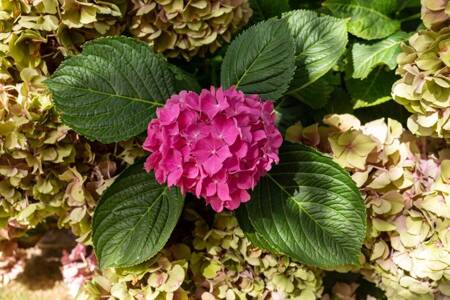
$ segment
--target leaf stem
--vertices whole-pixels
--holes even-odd
[[[421,17],[421,13],[417,13],[417,14],[412,15],[408,17],[401,19],[400,22],[402,23],[404,22],[413,20],[418,19]]]

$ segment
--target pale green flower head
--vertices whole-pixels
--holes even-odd
[[[421,0],[422,8],[422,19],[426,27],[433,30],[438,30],[450,24],[449,18],[450,12],[450,5],[448,0]]]
[[[217,1],[195,0],[190,1],[174,0],[132,0],[132,6],[129,13],[130,21],[130,31],[132,35],[147,42],[153,46],[155,50],[169,57],[176,57],[181,56],[188,60],[197,55],[203,56],[208,53],[214,52],[224,44],[230,42],[234,33],[244,26],[252,15],[252,11],[247,0],[231,0]]]
[[[450,107],[450,79],[449,75],[450,67],[450,29],[445,28],[440,31],[436,32],[429,30],[423,30],[413,35],[409,40],[408,44],[402,46],[403,51],[398,57],[398,62],[399,66],[396,72],[403,77],[393,85],[392,94],[394,100],[401,104],[413,114],[408,121],[408,127],[414,134],[433,137],[446,138],[450,136],[449,131],[450,127],[449,118],[450,113],[447,111]]]

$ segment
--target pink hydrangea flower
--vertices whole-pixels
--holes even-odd
[[[261,176],[270,170],[273,164],[279,162],[278,151],[282,143],[282,137],[274,123],[275,117],[271,101],[263,102],[258,95],[247,95],[233,88],[225,89],[213,87],[209,90],[202,90],[200,95],[194,92],[184,91],[172,96],[163,107],[156,110],[157,118],[153,119],[148,126],[147,135],[143,148],[151,153],[144,166],[147,172],[154,170],[156,179],[161,184],[166,183],[170,186],[179,186],[183,193],[189,192],[201,197],[218,213],[224,209],[235,210],[241,203],[251,200],[248,190],[254,188]]]

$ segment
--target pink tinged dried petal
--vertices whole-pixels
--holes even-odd
[[[154,170],[157,182],[179,186],[183,193],[189,192],[205,199],[206,203],[218,212],[224,209],[234,210],[242,203],[251,200],[248,190],[254,188],[261,176],[270,170],[273,165],[279,161],[278,152],[282,142],[282,138],[274,123],[273,103],[262,102],[258,95],[247,95],[233,88],[225,90],[212,88],[199,94],[184,91],[172,96],[157,113],[157,118],[150,122],[143,148],[151,153],[145,164],[145,169],[149,171]]]

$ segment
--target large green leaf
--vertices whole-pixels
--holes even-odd
[[[366,223],[366,216],[363,201],[356,186],[346,171],[341,168],[329,158],[306,146],[298,144],[283,145],[280,155],[281,162],[269,174],[264,177],[252,193],[252,199],[238,210],[237,214],[239,221],[243,226],[244,231],[250,230],[250,239],[256,242],[259,246],[285,254],[301,262],[322,267],[330,267],[344,264],[357,263],[365,233]]]
[[[391,94],[391,90],[392,86],[397,79],[394,73],[386,71],[382,66],[369,75],[367,78],[363,80],[350,78],[345,82],[354,104],[354,109],[379,105],[392,99]]]
[[[400,21],[389,18],[389,15],[395,12],[397,8],[397,0],[326,0],[323,5],[329,9],[335,17],[350,18],[348,25],[349,32],[358,37],[369,40],[387,37],[400,29]]]
[[[275,100],[281,97],[287,89],[291,80],[295,70],[294,55],[294,45],[285,22],[281,20],[275,20],[271,20],[259,23],[251,27],[235,39],[229,47],[226,54],[222,65],[221,76],[221,80],[222,86],[226,88],[234,85],[240,90],[249,94],[258,94],[265,99]]]
[[[348,41],[346,25],[347,21],[328,16],[319,17],[316,12],[304,10],[296,10],[282,16],[288,23],[290,32],[294,39],[296,50],[295,52],[297,69],[288,94],[294,94],[308,86],[327,73],[330,69],[334,67],[344,52]]]
[[[157,183],[153,175],[145,172],[141,162],[125,170],[102,197],[95,211],[93,221],[93,240],[95,252],[100,264],[101,268],[114,267],[126,267],[138,264],[150,258],[163,248],[170,236],[178,220],[183,208],[183,197],[177,188],[168,188]]]
[[[52,93],[56,108],[61,115],[63,122],[79,133],[91,139],[107,143],[128,139],[144,131],[148,123],[154,116],[155,108],[163,104],[165,100],[182,87],[183,76],[172,67],[159,55],[155,54],[147,44],[130,38],[122,37],[108,37],[86,43],[82,53],[66,60],[46,83]]]
[[[371,45],[367,45],[358,43],[354,44],[352,51],[354,69],[353,78],[365,79],[376,66],[384,64],[388,66],[391,70],[395,69],[397,65],[396,60],[397,56],[401,51],[400,44],[408,38],[408,34],[400,31],[379,42]]]
[[[290,97],[291,96],[301,101],[309,106],[314,109],[318,109],[324,107],[327,103],[335,87],[322,77],[307,87],[300,90],[296,92],[290,93]]]
[[[250,0],[250,4],[253,11],[253,17],[257,20],[263,20],[272,17],[281,15],[282,13],[290,10],[289,0],[279,0],[275,1],[271,0]]]

